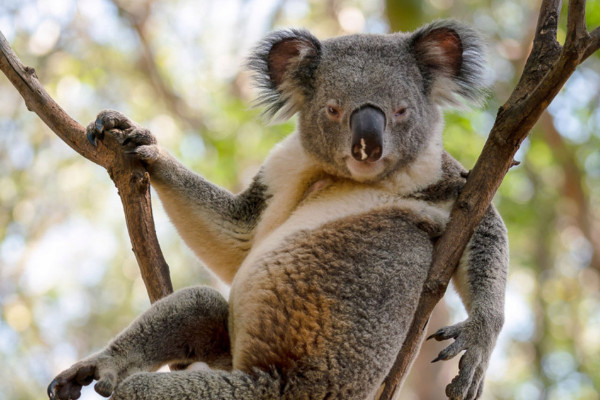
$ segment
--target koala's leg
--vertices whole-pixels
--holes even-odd
[[[131,374],[142,371],[152,371],[167,363],[188,363],[196,361],[203,361],[216,368],[231,369],[230,341],[227,327],[228,315],[228,303],[216,290],[206,287],[192,287],[180,290],[158,301],[112,341],[105,349],[77,363],[57,376],[48,389],[49,398],[63,400],[77,398],[83,385],[90,384],[92,380],[97,380],[96,391],[102,395],[109,396],[120,383]]]
[[[112,395],[110,400],[217,400],[266,399],[273,400],[282,398],[281,391],[284,384],[280,378],[258,370],[251,374],[236,370],[231,372],[225,371],[212,370],[208,371],[177,371],[169,373],[138,373],[131,376],[121,383]],[[308,393],[305,398],[309,398]]]
[[[449,359],[466,350],[459,363],[459,373],[445,390],[450,399],[478,399],[482,393],[484,376],[495,343],[504,321],[504,302],[508,263],[508,243],[506,229],[496,210],[491,205],[480,224],[475,231],[461,259],[453,280],[467,310],[469,315],[467,320],[453,326],[440,329],[430,337],[439,340],[455,339],[453,343],[442,351],[434,361]]]
[[[250,186],[242,193],[235,195],[211,183],[188,169],[165,150],[159,147],[155,138],[150,131],[139,126],[120,113],[112,110],[107,110],[100,113],[95,121],[88,126],[87,135],[92,144],[106,135],[113,135],[122,145],[124,151],[144,162],[150,175],[152,185],[157,192],[166,211],[182,237],[203,261],[227,282],[231,282],[239,266],[249,251],[254,229],[266,207],[269,196],[267,187],[259,173]]]

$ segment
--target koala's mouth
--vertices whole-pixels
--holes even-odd
[[[353,179],[360,181],[368,181],[375,180],[380,174],[384,172],[386,164],[384,157],[374,162],[367,161],[358,161],[351,157],[345,157],[345,163]]]

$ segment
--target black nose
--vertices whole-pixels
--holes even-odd
[[[379,108],[369,105],[358,108],[352,113],[350,119],[350,128],[352,132],[352,143],[351,154],[355,160],[373,162],[381,159],[382,151],[383,133],[385,126],[385,115]]]

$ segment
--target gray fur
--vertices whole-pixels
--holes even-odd
[[[260,106],[265,106],[264,114],[269,118],[273,118],[292,101],[290,91],[298,90],[309,96],[314,89],[313,85],[314,79],[314,70],[320,58],[321,44],[311,33],[305,30],[291,29],[273,32],[257,45],[252,55],[247,62],[247,67],[255,72],[255,85],[260,91],[256,104]],[[281,88],[280,82],[274,79],[270,62],[273,46],[292,41],[296,42],[298,50],[303,49],[308,50],[306,54],[294,61],[297,65],[290,72],[286,78],[295,87],[287,90]],[[298,110],[289,106],[280,119],[288,119]]]
[[[460,37],[462,49],[462,61],[459,71],[451,78],[457,83],[457,89],[453,92],[449,93],[446,100],[449,105],[454,105],[458,103],[460,97],[474,104],[480,104],[486,93],[486,79],[483,79],[485,75],[486,55],[486,49],[477,32],[470,28],[465,26],[458,22],[450,20],[440,20],[419,29],[413,34],[411,44],[413,48],[418,47],[418,42],[437,29],[448,29],[456,32]],[[433,80],[436,78],[425,68],[421,68],[422,73],[428,80]],[[423,53],[416,50],[417,59],[423,58]],[[433,83],[429,82],[426,84],[429,86]]]
[[[120,139],[124,151],[146,163],[154,187],[181,236],[207,265],[232,286],[229,303],[212,289],[201,287],[185,288],[158,302],[102,350],[59,374],[48,389],[51,397],[61,399],[77,398],[81,387],[97,379],[96,390],[115,399],[372,399],[386,375],[407,333],[430,264],[433,242],[444,230],[450,208],[465,183],[465,169],[441,147],[442,106],[455,104],[458,97],[477,103],[482,94],[483,46],[474,31],[454,21],[439,21],[408,34],[346,36],[320,41],[306,31],[290,30],[271,33],[256,49],[248,64],[257,74],[260,101],[270,117],[286,117],[299,113],[299,130],[277,145],[246,192],[234,195],[193,174],[158,145],[152,134],[115,111],[103,111],[87,130],[92,143],[107,133]],[[467,349],[461,360],[458,375],[445,390],[449,398],[473,400],[481,395],[485,370],[502,324],[508,258],[506,232],[498,213],[491,207],[466,248],[454,280],[469,314],[467,321],[441,329],[431,336],[437,340],[455,339],[437,358],[444,361]],[[366,105],[385,115],[385,126],[373,136],[382,150],[382,158],[371,162],[352,158],[350,115]],[[155,374],[151,372],[167,362],[178,369],[198,360],[207,363],[212,369]]]

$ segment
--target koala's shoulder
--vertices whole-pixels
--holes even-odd
[[[418,199],[433,202],[441,202],[455,200],[464,186],[468,172],[463,166],[448,153],[444,151],[442,154],[442,172],[439,180],[425,188],[410,196]]]

